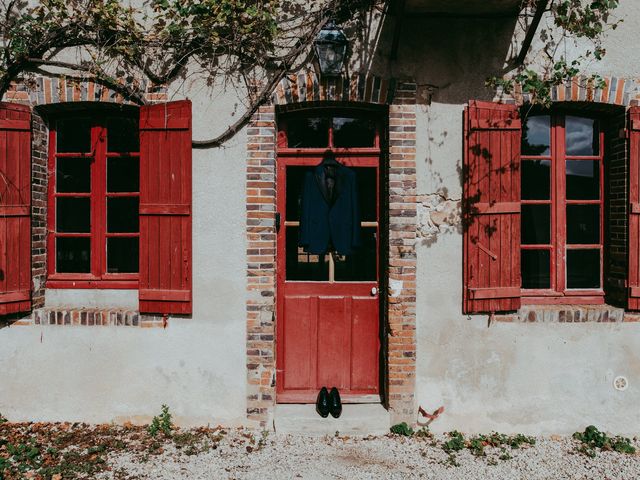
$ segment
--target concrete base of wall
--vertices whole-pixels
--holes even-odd
[[[277,433],[300,434],[318,436],[336,434],[354,436],[360,435],[385,434],[389,432],[390,424],[390,413],[380,404],[351,404],[343,405],[342,415],[337,420],[330,415],[323,419],[315,410],[315,405],[280,404],[275,409],[274,428]]]

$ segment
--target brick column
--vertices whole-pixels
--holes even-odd
[[[414,401],[415,391],[416,350],[415,313],[416,289],[416,191],[416,84],[399,84],[393,102],[389,108],[389,176],[388,180],[389,208],[389,255],[388,278],[389,284],[388,307],[388,396],[393,424],[402,421],[413,423],[416,417]]]
[[[248,152],[246,180],[247,210],[247,286],[248,290],[247,313],[247,373],[248,377],[247,400],[247,418],[263,427],[268,426],[275,404],[275,284],[276,238],[274,214],[276,209],[275,160],[275,111],[273,106],[263,106],[252,118],[247,130]]]
[[[47,186],[48,178],[47,174],[48,152],[48,129],[39,115],[34,111],[32,115],[32,163],[31,167],[32,205],[31,209],[32,217],[32,239],[31,243],[32,253],[32,309],[42,308],[44,303],[46,276],[46,265],[47,257],[46,250],[47,228]]]

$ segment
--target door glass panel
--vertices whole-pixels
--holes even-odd
[[[309,254],[305,252],[303,248],[299,246],[298,231],[300,230],[296,227],[286,227],[286,279],[296,281],[306,280],[317,281],[327,281],[329,278],[329,266],[327,254],[319,255]]]
[[[329,119],[325,117],[290,117],[287,121],[287,139],[289,148],[320,148],[328,146]]]
[[[109,118],[107,121],[107,152],[139,152],[139,142],[138,119],[126,118]]]
[[[139,231],[139,201],[138,197],[117,197],[115,198],[108,198],[107,203],[107,231],[110,233],[130,233]]]
[[[572,200],[595,200],[600,198],[600,162],[589,160],[566,160],[566,177],[567,199]]]
[[[583,249],[577,250],[567,249],[567,288],[579,289],[580,288],[600,288],[600,249]]]
[[[61,197],[56,199],[56,231],[62,233],[86,233],[90,232],[90,198]]]
[[[551,239],[550,234],[550,205],[531,205],[525,204],[521,206],[521,226],[522,244],[549,244]]]
[[[107,159],[107,192],[139,192],[140,169],[138,158],[126,157],[112,157]]]
[[[304,185],[305,172],[312,172],[312,167],[288,166],[286,170],[286,220],[293,221],[300,221],[302,193]]]
[[[550,288],[550,250],[521,250],[522,289],[546,289]]]
[[[567,244],[596,244],[600,243],[600,205],[567,205],[566,209],[567,225]]]
[[[533,156],[548,156],[550,153],[550,116],[546,115],[530,116],[524,121],[522,132],[522,141],[521,154]]]
[[[56,271],[59,273],[90,273],[90,238],[59,238],[56,239]]]
[[[352,117],[334,117],[332,121],[333,123],[333,146],[338,147],[373,147],[375,143],[376,123],[372,119]]]
[[[88,158],[58,158],[56,161],[56,191],[60,193],[87,193],[91,191],[91,165],[92,159]]]
[[[594,119],[570,116],[566,116],[565,123],[566,155],[579,156],[595,156],[599,155],[599,139],[597,123]]]
[[[521,198],[524,200],[550,200],[550,170],[551,162],[548,160],[522,160],[521,165]]]
[[[139,268],[139,239],[136,237],[118,237],[114,238],[107,238],[107,271],[110,273],[137,273]]]
[[[91,124],[87,118],[67,118],[58,120],[56,126],[57,131],[56,136],[57,143],[56,150],[59,153],[85,153],[91,151]]]
[[[361,246],[354,251],[352,255],[334,255],[335,265],[335,281],[375,281],[377,278],[377,248],[376,239],[377,235],[375,227],[369,227],[361,229]]]
[[[377,193],[377,169],[372,167],[351,168],[357,174],[358,195],[359,199],[360,221],[372,222],[377,221],[377,206],[378,202]]]

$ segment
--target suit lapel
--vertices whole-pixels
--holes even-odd
[[[331,204],[331,200],[326,187],[324,167],[321,164],[314,169],[314,176],[316,180],[319,189],[324,199],[327,204]]]

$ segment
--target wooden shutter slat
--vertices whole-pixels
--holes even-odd
[[[515,310],[520,307],[520,148],[521,124],[516,105],[502,105],[486,102],[471,101],[465,110],[463,223],[464,227],[464,272],[463,309],[465,313],[478,313]]]
[[[513,213],[521,213],[521,206],[520,202],[498,202],[493,204],[487,203],[476,203],[471,205],[471,209],[479,214],[490,214]]]
[[[190,314],[192,310],[192,279],[191,266],[192,262],[191,207],[191,101],[180,101],[163,104],[140,107],[140,156],[141,180],[140,203],[140,278],[139,297],[140,313]]]
[[[520,287],[506,287],[504,288],[469,288],[468,290],[470,298],[477,300],[487,299],[510,298],[520,297]]]
[[[630,107],[628,116],[629,134],[629,197],[630,205],[628,221],[629,225],[628,256],[628,291],[627,306],[629,310],[640,310],[640,106]]]
[[[187,204],[141,204],[139,208],[139,213],[142,215],[191,215],[191,205]]]
[[[0,251],[0,315],[28,311],[31,307],[31,224],[30,212],[31,196],[31,115],[29,106],[7,103],[0,103],[0,177]]]

